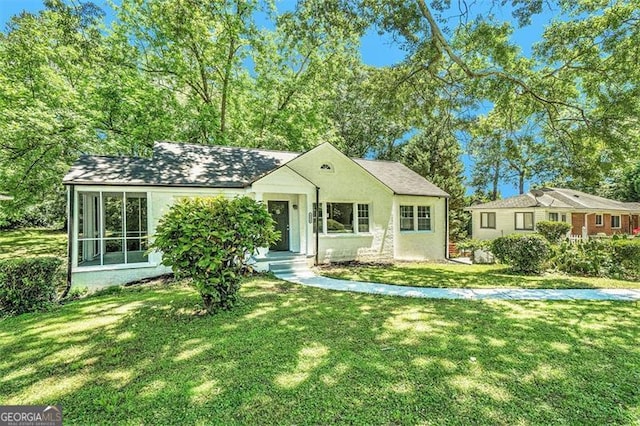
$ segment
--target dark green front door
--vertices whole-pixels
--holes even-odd
[[[290,249],[289,240],[289,205],[288,201],[268,201],[268,210],[272,217],[276,223],[276,230],[280,232],[281,236],[280,240],[273,244],[270,248],[270,250],[277,251],[287,251]]]

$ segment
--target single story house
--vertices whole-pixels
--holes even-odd
[[[486,203],[473,205],[464,209],[472,213],[472,238],[487,240],[514,233],[536,232],[536,223],[542,221],[560,221],[572,224],[570,234],[585,238],[594,235],[630,234],[640,226],[640,203],[626,203],[601,197],[570,189],[558,188],[542,188],[528,193]]]
[[[270,262],[290,258],[305,259],[308,264],[355,260],[415,260],[442,259],[448,257],[448,194],[400,163],[349,158],[327,142],[304,153],[158,142],[154,144],[152,158],[84,156],[74,163],[63,181],[68,190],[69,212],[69,277],[73,285],[94,287],[122,283],[159,275],[169,271],[161,263],[161,253],[146,252],[159,220],[175,201],[183,197],[210,196],[249,196],[266,204],[283,237],[271,247],[262,249],[257,256],[261,269],[269,268]]]

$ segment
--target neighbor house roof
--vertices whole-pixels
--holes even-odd
[[[469,206],[466,210],[526,208],[541,207],[556,209],[589,210],[618,211],[640,210],[640,203],[626,203],[597,196],[575,190],[563,188],[555,188],[550,187],[541,189],[542,195],[535,196],[532,192],[491,202]]]
[[[164,142],[155,142],[153,150],[153,158],[94,156],[82,156],[73,165],[62,181],[66,184],[122,185],[157,186],[184,186],[230,188],[241,188],[249,186],[258,179],[301,155],[295,152],[254,149],[234,147],[210,146]],[[358,159],[353,160],[398,195],[421,195],[447,197],[448,194],[402,164],[395,162]]]

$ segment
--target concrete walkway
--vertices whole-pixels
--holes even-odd
[[[523,289],[489,288],[478,289],[462,288],[435,288],[413,287],[365,282],[350,281],[330,278],[319,276],[312,272],[308,271],[284,271],[274,274],[280,279],[303,285],[330,290],[409,297],[445,299],[482,299],[505,300],[602,300],[635,301],[640,300],[640,289]]]

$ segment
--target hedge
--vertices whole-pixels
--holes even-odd
[[[0,260],[0,312],[5,315],[14,315],[46,309],[56,302],[56,290],[61,283],[60,267],[63,261],[56,257],[35,257],[33,258],[24,258]]]

